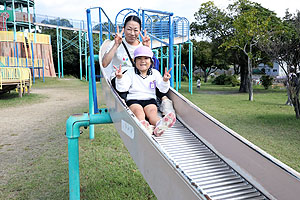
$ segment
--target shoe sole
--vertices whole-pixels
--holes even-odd
[[[163,122],[163,124],[159,126],[156,127],[153,132],[157,137],[158,135],[158,137],[162,135],[165,131],[166,130],[174,125],[176,121],[176,117],[174,113],[170,112],[172,113],[169,113],[162,118]]]

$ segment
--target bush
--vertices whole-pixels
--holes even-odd
[[[234,87],[240,84],[239,83],[239,82],[236,75],[231,75],[227,76],[226,74],[221,74],[223,75],[220,75],[213,80],[212,83],[212,84],[221,85],[232,85]]]
[[[212,82],[212,84],[221,85],[225,85],[226,74],[224,74],[217,76]]]
[[[262,76],[261,76],[260,80],[264,88],[267,89],[271,86],[273,82],[273,78],[267,75],[268,76],[264,75]]]

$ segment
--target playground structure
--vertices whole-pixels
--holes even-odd
[[[33,0],[13,0],[9,1],[1,0],[0,4],[4,9],[0,11],[0,63],[1,73],[0,86],[1,84],[0,92],[4,93],[16,88],[19,90],[19,94],[22,94],[24,90],[29,90],[32,82],[35,83],[35,77],[43,77],[43,81],[45,81],[44,77],[55,77],[56,75],[53,63],[51,43],[51,39],[49,35],[37,34],[33,20],[35,16],[35,5]],[[23,82],[27,84],[18,84]]]
[[[110,123],[114,124],[130,154],[149,185],[158,199],[201,199],[205,200],[216,199],[284,199],[295,200],[300,198],[300,177],[299,173],[288,167],[219,122],[186,99],[171,87],[168,96],[173,102],[177,118],[177,123],[160,137],[151,136],[120,98],[112,88],[106,69],[100,66],[102,73],[101,85],[107,107],[103,109],[98,109],[95,67],[94,63],[96,59],[100,60],[110,41],[100,41],[102,45],[99,54],[94,56],[93,43],[93,27],[91,23],[91,11],[99,11],[100,26],[105,30],[121,25],[124,19],[130,14],[137,14],[142,18],[143,30],[146,29],[153,41],[152,46],[156,42],[169,46],[168,57],[169,66],[174,66],[174,44],[176,36],[176,19],[172,13],[153,10],[141,9],[137,11],[130,9],[124,9],[117,15],[115,23],[101,23],[101,12],[108,18],[101,8],[92,8],[87,10],[88,31],[90,51],[89,83],[90,113],[72,115],[67,121],[66,128],[66,135],[68,139],[69,179],[69,185],[70,199],[80,199],[80,189],[78,139],[80,135],[80,127],[91,127],[96,124]],[[156,27],[156,23],[165,24],[166,31],[161,35],[151,31],[151,27]],[[90,132],[90,139],[94,138],[93,132]],[[157,20],[157,15],[166,20]],[[176,84],[179,88],[179,82],[176,77]],[[170,84],[175,84],[174,77]],[[175,73],[171,72],[173,78]]]

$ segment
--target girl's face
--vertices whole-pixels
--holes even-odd
[[[151,64],[151,59],[150,57],[140,56],[142,57],[137,57],[135,60],[137,69],[142,73],[148,72],[146,71],[150,68]]]
[[[140,28],[140,26],[138,22],[132,20],[128,22],[127,23],[124,29],[125,38],[127,42],[127,43],[132,44],[136,41],[137,41],[139,36],[141,26]]]

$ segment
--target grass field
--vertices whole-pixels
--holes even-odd
[[[285,105],[286,99],[286,91],[280,88],[268,90],[258,87],[254,88],[254,102],[248,101],[248,94],[238,94],[238,87],[216,86],[209,84],[202,84],[201,89],[194,88],[193,96],[188,93],[187,84],[183,82],[181,93],[206,112],[233,130],[300,173],[300,121],[296,120],[293,108]],[[85,130],[79,139],[80,147],[80,173],[81,195],[82,199],[156,199],[153,193],[143,178],[122,142],[122,141],[112,124],[95,126],[95,139],[91,141],[88,137],[89,129]],[[0,199],[68,199],[68,172],[67,149],[67,138],[60,134],[65,131],[65,120],[57,123],[48,133],[53,133],[34,159],[26,161],[17,171],[12,172],[10,181],[4,188],[0,188]],[[58,87],[70,87],[87,88],[87,83],[76,80],[71,81],[66,84],[54,78],[55,81],[38,82],[33,86],[37,88]],[[78,107],[73,113],[81,113],[87,111],[87,107]],[[13,98],[7,98],[8,103],[16,100]],[[27,100],[29,104],[35,100]],[[45,98],[37,96],[36,98]]]
[[[275,89],[266,90],[259,86],[254,86],[254,102],[248,101],[248,93],[238,93],[238,87],[212,85],[208,83],[206,84],[202,84],[201,89],[194,88],[193,95],[189,95],[187,84],[183,84],[181,93],[203,110],[208,113],[221,122],[259,147],[299,172],[300,170],[300,121],[296,119],[293,107],[285,105],[287,99],[286,90],[279,87]]]

